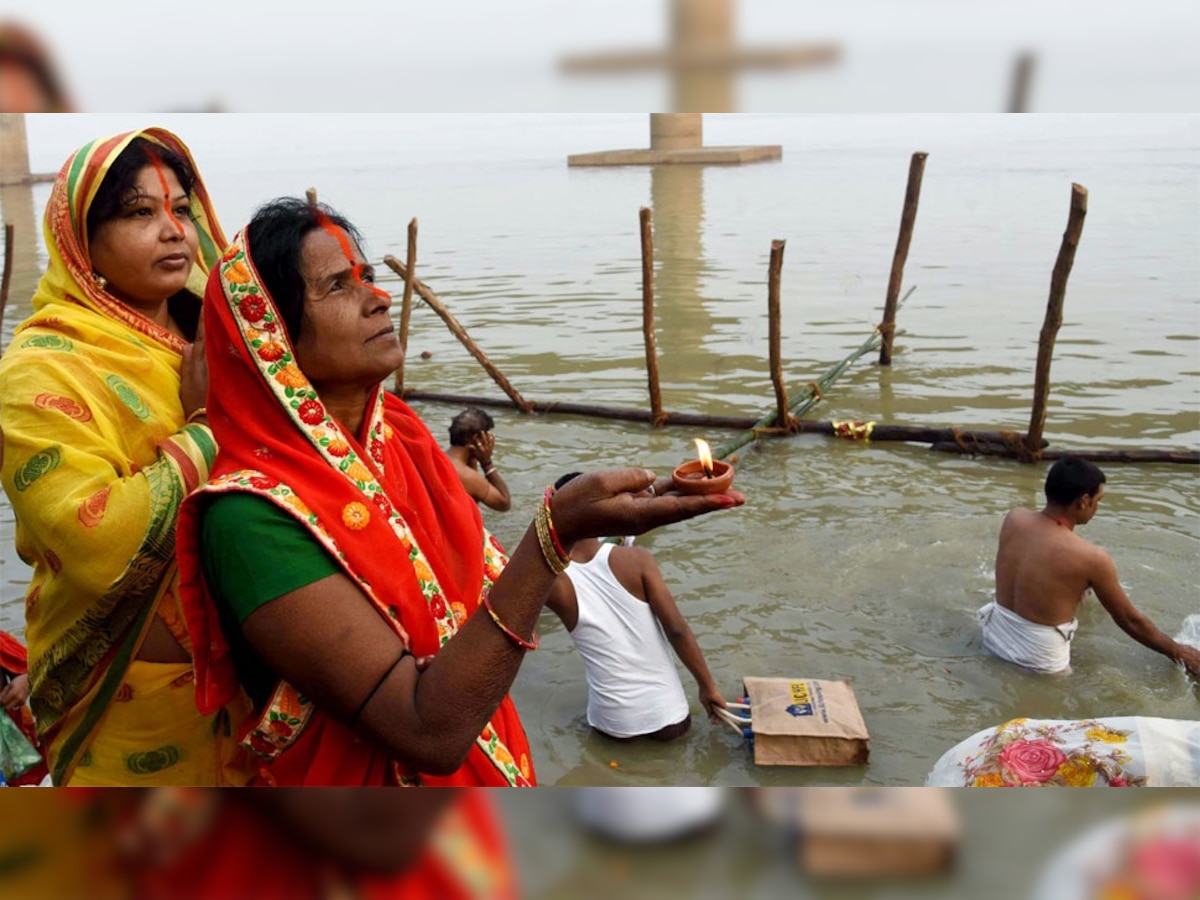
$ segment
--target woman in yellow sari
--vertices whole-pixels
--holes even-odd
[[[178,507],[188,493],[206,480],[216,450],[204,411],[208,380],[199,314],[206,276],[226,243],[186,145],[167,130],[150,129],[94,140],[65,161],[46,207],[44,232],[50,262],[32,300],[33,314],[18,327],[0,363],[0,479],[17,516],[16,551],[34,570],[25,598],[32,708],[55,785],[243,784],[238,752],[229,737],[229,709],[201,717],[194,703],[190,646],[178,603],[175,533]]]

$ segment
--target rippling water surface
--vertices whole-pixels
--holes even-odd
[[[161,118],[190,143],[229,232],[238,229],[261,200],[311,187],[364,228],[372,257],[405,254],[407,221],[419,218],[418,272],[527,398],[647,408],[641,325],[638,207],[653,207],[659,352],[664,404],[670,410],[756,417],[775,405],[767,368],[766,274],[771,239],[787,239],[782,280],[783,360],[792,393],[861,344],[880,317],[912,151],[930,152],[904,283],[918,288],[900,314],[894,366],[881,370],[869,355],[851,367],[810,416],[1023,431],[1028,425],[1038,335],[1074,180],[1089,189],[1089,208],[1056,348],[1046,436],[1056,448],[1200,448],[1200,117],[707,117],[708,144],[780,143],[783,161],[741,167],[568,169],[567,153],[646,144],[645,117],[311,117]],[[688,737],[669,745],[622,745],[588,733],[582,665],[558,621],[545,614],[542,650],[528,657],[513,688],[545,784],[917,784],[944,750],[974,732],[1018,715],[1067,718],[1136,714],[1198,719],[1200,695],[1167,661],[1124,636],[1094,600],[1084,605],[1069,678],[1030,675],[984,654],[972,613],[991,597],[995,540],[1004,511],[1016,504],[1038,505],[1047,466],[936,454],[916,444],[854,444],[808,435],[743,448],[735,465],[746,507],[646,536],[723,689],[732,697],[746,674],[850,679],[871,733],[871,765],[849,770],[757,768],[729,730],[697,721]],[[1131,597],[1169,634],[1200,607],[1200,499],[1194,466],[1112,464],[1104,510],[1083,534],[1110,550]],[[506,545],[519,541],[543,486],[570,469],[638,463],[665,472],[691,454],[694,435],[720,444],[730,433],[495,410],[498,463],[514,494],[514,511],[484,517]],[[503,396],[428,307],[414,310],[406,384],[417,390]],[[0,192],[0,203],[21,232],[4,340],[24,315],[45,251],[32,238],[50,189],[45,185]],[[29,123],[34,168],[54,169],[76,145],[96,135],[145,122],[101,116]],[[12,511],[0,499],[0,625],[20,632],[26,569],[12,550]],[[456,406],[415,403],[435,434],[442,437]]]

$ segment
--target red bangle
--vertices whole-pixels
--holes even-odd
[[[503,622],[490,604],[489,590],[485,589],[482,594],[482,603],[494,623],[506,636],[523,649],[530,651],[537,650],[540,644],[540,638],[535,631],[532,636],[532,641],[526,641],[507,627]]]
[[[555,488],[551,486],[546,489],[544,498],[546,513],[546,521],[549,528],[549,534],[554,548],[558,555],[564,559],[569,559],[569,555],[564,549],[555,530],[551,516],[551,509],[550,502],[552,497],[555,492]]]

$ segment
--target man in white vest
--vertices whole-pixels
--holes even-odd
[[[655,560],[645,548],[602,543],[596,539],[577,540],[570,552],[571,563],[555,582],[547,605],[562,620],[584,662],[588,684],[587,720],[590,726],[611,738],[626,740],[642,736],[667,741],[684,734],[690,727],[689,705],[669,650],[673,649],[698,683],[700,704],[713,723],[719,721],[715,710],[725,706],[694,635],[677,606]],[[555,483],[558,488],[580,473],[570,473]]]

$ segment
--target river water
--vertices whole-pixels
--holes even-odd
[[[771,239],[787,239],[782,282],[783,371],[793,394],[863,342],[880,318],[912,152],[929,152],[904,285],[918,288],[899,314],[894,365],[882,369],[867,355],[841,377],[809,417],[1022,431],[1028,426],[1037,340],[1074,181],[1089,188],[1088,213],[1070,282],[1055,355],[1046,436],[1054,448],[1199,448],[1200,435],[1200,116],[708,116],[707,144],[781,143],[783,160],[737,167],[567,168],[568,153],[646,145],[645,116],[173,116],[33,118],[28,129],[34,169],[52,170],[83,140],[127,127],[164,123],[189,142],[230,233],[266,198],[311,187],[364,229],[371,258],[405,254],[407,222],[419,218],[418,272],[526,398],[647,409],[641,325],[638,207],[653,208],[659,360],[664,404],[668,410],[757,417],[775,405],[767,367],[766,275]],[[1125,636],[1093,599],[1084,604],[1069,677],[1036,676],[989,657],[982,649],[973,611],[991,598],[996,534],[1008,507],[1039,504],[1047,466],[940,454],[918,444],[862,444],[806,435],[743,447],[735,464],[746,507],[645,536],[721,687],[732,698],[747,675],[844,679],[852,682],[872,738],[869,766],[839,770],[756,767],[733,732],[698,719],[694,685],[680,666],[696,720],[690,735],[669,745],[616,744],[588,732],[583,667],[564,628],[548,613],[542,618],[542,650],[528,656],[513,687],[542,784],[918,785],[943,751],[976,731],[1016,716],[1076,718],[1116,714],[1200,719],[1200,695],[1178,669]],[[1111,551],[1131,598],[1171,635],[1200,607],[1200,497],[1195,466],[1111,464],[1103,510],[1082,533]],[[496,410],[497,462],[513,493],[515,510],[484,519],[506,545],[519,541],[544,486],[571,469],[638,464],[663,473],[693,454],[693,436],[719,445],[735,433]],[[419,302],[413,314],[406,385],[417,390],[504,396],[431,311]],[[2,329],[7,345],[46,259],[38,234],[49,185],[0,191],[4,215],[19,228],[14,283]],[[12,550],[12,512],[0,499],[0,626],[20,632],[26,569]],[[440,437],[459,407],[425,402],[413,404]]]

